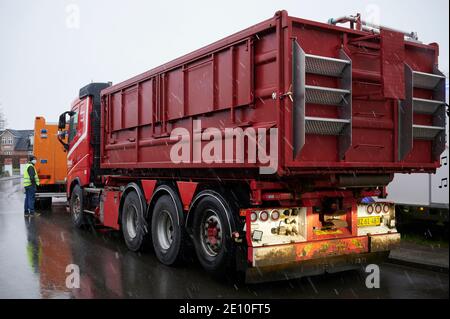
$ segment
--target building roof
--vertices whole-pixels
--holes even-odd
[[[31,151],[32,149],[32,145],[31,145],[29,137],[20,137],[22,138],[17,138],[17,140],[14,149],[16,151]]]
[[[23,138],[28,138],[28,137],[33,135],[34,134],[34,130],[10,130],[16,137]]]
[[[0,136],[4,134],[4,133],[8,131],[9,132],[14,136],[14,151],[32,151],[33,147],[30,140],[30,137],[34,135],[34,130],[23,130],[5,129],[7,130],[0,131]]]
[[[8,131],[15,137],[20,138],[24,137],[28,137],[34,134],[34,130],[23,130],[5,129],[7,130],[0,131],[0,136],[7,131]]]

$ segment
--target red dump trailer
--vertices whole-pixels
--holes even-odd
[[[231,267],[246,271],[248,281],[267,280],[278,275],[283,278],[343,269],[385,257],[400,238],[395,227],[395,209],[390,202],[367,203],[364,199],[373,196],[383,197],[394,173],[434,172],[439,165],[439,156],[445,146],[445,78],[438,69],[439,45],[419,43],[415,33],[370,25],[356,15],[320,23],[289,16],[286,11],[279,11],[274,17],[173,61],[118,84],[92,83],[81,89],[70,110],[60,116],[60,126],[63,131],[69,114],[67,188],[73,222],[78,226],[91,222],[122,231],[128,247],[134,251],[141,249],[147,238],[151,238],[157,258],[164,264],[173,265],[193,250],[185,249],[192,244],[202,266],[208,271],[219,272]],[[337,26],[348,21],[349,27]]]

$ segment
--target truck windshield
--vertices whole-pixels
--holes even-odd
[[[70,118],[69,128],[68,143],[72,143],[70,142],[75,138],[77,130],[78,122],[78,112],[74,112],[76,113],[72,116]]]

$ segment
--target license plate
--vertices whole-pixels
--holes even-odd
[[[381,222],[380,216],[371,216],[369,217],[364,217],[358,218],[358,227],[373,226],[378,226],[382,223]]]

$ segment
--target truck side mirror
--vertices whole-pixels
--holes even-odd
[[[65,139],[67,134],[66,127],[66,115],[72,116],[75,115],[75,112],[71,111],[67,111],[67,112],[62,113],[59,118],[58,125],[58,131],[59,129],[58,136],[58,140],[63,146],[66,152],[69,148],[69,145],[63,140]]]
[[[59,118],[58,127],[59,130],[64,130],[66,127],[66,115],[72,116],[75,115],[75,112],[71,111],[67,111],[63,113],[62,113]]]
[[[65,111],[64,113],[60,115],[58,125],[58,129],[60,130],[64,130],[66,127],[66,114],[67,114]]]

